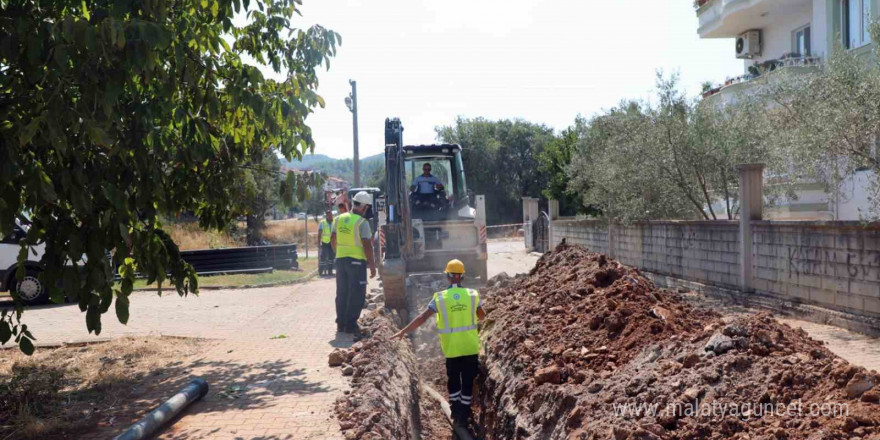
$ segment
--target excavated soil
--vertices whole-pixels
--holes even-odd
[[[359,323],[369,336],[349,349],[336,349],[329,357],[330,366],[342,368],[343,375],[351,376],[352,391],[336,401],[335,410],[343,434],[347,440],[392,440],[446,440],[450,438],[451,428],[438,402],[427,395],[420,387],[420,382],[431,383],[419,376],[431,372],[425,365],[436,360],[433,356],[418,360],[413,352],[413,346],[407,341],[389,341],[390,336],[396,332],[401,322],[395,312],[387,312],[376,299],[371,299],[371,304],[378,304],[360,319]],[[441,387],[433,386],[445,394],[445,374]]]
[[[486,439],[725,439],[880,439],[880,374],[848,364],[803,332],[779,323],[769,313],[726,319],[714,311],[693,307],[676,293],[659,289],[634,269],[581,247],[563,245],[542,257],[528,277],[504,280],[482,293],[488,317],[482,324],[484,381],[477,398],[479,424]]]
[[[352,391],[336,400],[335,411],[344,437],[348,440],[384,440],[391,439],[410,440],[418,437],[418,381],[414,357],[408,344],[388,341],[397,330],[392,317],[384,308],[364,313],[359,324],[371,337],[354,344],[350,349],[337,349],[330,355],[329,364],[333,367],[340,367],[345,375],[351,375]]]

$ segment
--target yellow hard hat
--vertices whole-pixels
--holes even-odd
[[[453,259],[448,262],[446,266],[445,273],[463,274],[465,273],[465,269],[464,265],[461,261],[457,259]]]

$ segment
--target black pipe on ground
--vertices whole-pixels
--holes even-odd
[[[142,440],[150,438],[166,423],[174,417],[190,404],[200,399],[207,394],[209,388],[208,384],[204,379],[196,378],[189,383],[186,387],[172,397],[114,439],[115,440]]]

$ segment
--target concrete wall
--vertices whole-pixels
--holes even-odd
[[[784,222],[760,221],[753,223],[754,236],[752,250],[755,256],[755,267],[753,285],[756,291],[775,294],[832,309],[871,316],[880,317],[880,227],[866,228],[856,222]]]
[[[675,277],[704,280],[726,287],[734,287],[738,285],[739,262],[738,222],[652,222],[629,226],[614,226],[612,256],[647,271]]]
[[[748,286],[755,293],[872,318],[880,318],[880,225],[864,226],[857,222],[804,222],[752,221],[753,236],[750,245],[753,256]],[[582,244],[595,251],[608,254],[627,264],[649,272],[727,289],[740,289],[742,281],[739,264],[739,221],[646,222],[628,226],[608,225],[598,221],[583,221],[561,220],[552,223],[554,246],[564,238],[568,243]]]
[[[551,227],[551,247],[558,245],[564,237],[567,243],[585,246],[596,252],[604,253],[608,253],[608,231],[607,224],[603,222],[595,220],[562,220],[552,222]]]

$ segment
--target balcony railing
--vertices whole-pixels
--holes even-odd
[[[746,83],[764,76],[772,72],[782,69],[796,67],[809,67],[821,65],[822,59],[819,57],[805,57],[795,54],[787,54],[779,59],[768,60],[749,67],[749,73],[727,79],[723,85],[715,86],[703,92],[702,96],[704,99],[719,93],[724,88],[738,84]]]

